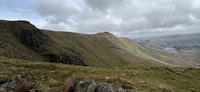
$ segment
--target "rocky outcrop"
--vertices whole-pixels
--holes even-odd
[[[48,61],[55,63],[61,63],[73,65],[79,65],[86,66],[83,61],[81,57],[79,55],[75,54],[47,54],[43,55],[48,59]]]
[[[21,43],[27,47],[28,48],[35,51],[40,53],[44,53],[46,51],[45,48],[46,45],[50,45],[54,44],[52,43],[53,41],[45,34],[40,31],[42,30],[40,30],[30,23],[26,21],[16,21],[18,22],[14,22],[12,26],[11,33],[17,37]]]
[[[63,90],[63,92],[132,92],[133,90],[128,89],[124,89],[116,85],[107,83],[98,83],[98,84],[94,82],[96,81],[92,80],[87,80],[83,82],[79,82],[78,84],[76,77],[71,77],[73,78],[68,79],[65,84]]]
[[[12,35],[12,37],[21,45],[22,43],[22,47],[24,44],[25,48],[31,49],[30,50],[30,52],[33,51],[37,53],[40,57],[38,58],[44,57],[43,60],[55,63],[60,63],[77,65],[81,65],[85,66],[85,65],[81,56],[78,52],[69,48],[64,48],[60,46],[47,35],[45,34],[39,29],[27,21],[22,21],[0,21],[0,31],[2,30]]]
[[[121,87],[113,84],[107,83],[95,83],[95,81],[93,80],[87,80],[82,82],[78,82],[77,77],[70,77],[65,83],[63,87],[63,92],[133,92],[133,90],[131,89],[124,89]],[[40,84],[35,84],[34,82],[27,79],[23,76],[23,77],[20,75],[10,81],[3,82],[3,84],[1,81],[0,88],[0,92],[39,92],[51,92],[51,88],[49,87],[42,89],[41,89],[37,86]]]
[[[11,81],[6,82],[0,85],[0,92],[27,92],[32,89],[35,85],[35,83],[31,81],[28,81],[24,78],[17,78],[19,79],[15,79]]]
[[[36,49],[41,48],[39,49],[43,49],[45,45],[50,45],[52,41],[51,40],[48,36],[44,35],[40,30],[34,29],[29,29],[31,30],[25,29],[21,29],[21,32],[15,35],[17,35],[17,36],[20,40],[22,44],[31,49],[36,51]]]

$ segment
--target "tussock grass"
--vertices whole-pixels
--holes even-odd
[[[104,82],[113,83],[123,87],[124,88],[128,88],[136,90],[136,92],[183,92],[187,91],[198,92],[200,91],[200,69],[196,68],[179,68],[157,67],[140,67],[118,68],[108,69],[89,67],[77,66],[60,64],[56,64],[44,62],[37,62],[21,60],[5,58],[4,57],[0,57],[0,77],[1,81],[4,80],[8,80],[13,78],[13,76],[17,76],[20,75],[25,77],[37,83],[36,87],[41,90],[44,90],[49,87],[51,88],[51,91],[56,92],[62,91],[62,86],[65,82],[65,80],[72,76],[77,76],[80,81],[89,80],[89,79],[93,79],[97,82]]]

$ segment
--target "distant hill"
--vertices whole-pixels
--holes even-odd
[[[27,60],[34,61],[46,61],[56,63],[72,64],[73,65],[90,66],[108,68],[118,67],[141,66],[177,66],[188,65],[179,57],[171,58],[171,52],[158,51],[154,49],[143,46],[136,42],[134,42],[126,38],[117,37],[107,32],[105,32],[94,34],[85,34],[66,32],[59,32],[39,29],[27,21],[10,21],[0,20],[0,55],[7,58],[11,58]],[[173,52],[173,56],[180,55]],[[160,52],[158,53],[151,53],[153,52]]]
[[[155,38],[148,39],[144,40],[140,40],[139,42],[144,45],[156,48],[165,50],[174,51],[180,54],[183,60],[187,61],[190,64],[200,65],[200,33],[195,33],[197,34],[182,34],[170,36]]]
[[[179,49],[179,48],[194,47],[200,47],[200,33],[196,33],[198,34],[182,34],[170,36],[155,38],[143,40],[139,41],[142,43],[153,47],[173,47]]]

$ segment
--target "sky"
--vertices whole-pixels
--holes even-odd
[[[66,31],[82,33],[90,34],[94,33],[103,32],[109,32],[117,36],[121,37],[125,37],[137,39],[142,38],[156,37],[169,35],[190,33],[188,34],[196,33],[200,33],[200,0],[0,0],[0,19],[7,20],[25,20],[29,21],[33,24],[42,29],[48,29],[58,31]]]

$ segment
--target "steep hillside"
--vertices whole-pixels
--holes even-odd
[[[36,28],[35,26],[31,24],[27,21],[0,21],[0,39],[1,45],[0,43],[1,49],[1,53],[0,51],[1,56],[13,58],[17,58],[21,59],[37,61],[36,60],[42,61],[46,61],[58,63],[72,64],[79,65],[85,65],[79,53],[69,48],[65,49],[56,44],[56,43],[49,38],[46,34],[42,33],[40,29]]]
[[[80,52],[83,57],[86,64],[90,66],[105,67],[111,67],[115,66],[119,67],[128,66],[132,66],[155,65],[163,65],[164,63],[152,57],[148,54],[146,53],[145,49],[135,42],[133,42],[125,38],[116,37],[111,34],[107,32],[94,34],[82,34],[66,32],[57,32],[49,31],[45,30],[47,31],[42,31],[46,34],[54,41],[64,48],[72,48],[79,52]]]
[[[177,66],[175,65],[183,62],[177,61],[172,58],[170,58],[174,61],[168,62],[162,60],[164,59],[157,58],[153,56],[151,52],[144,47],[140,45],[136,42],[130,41],[129,39],[117,37],[107,32],[105,32],[94,34],[84,34],[65,32],[58,32],[38,29],[28,21],[5,21],[1,20],[0,23],[0,43],[1,48],[0,55],[5,57],[12,58],[28,60],[35,61],[47,61],[56,63],[60,63],[78,65],[99,67],[110,68],[117,67],[140,66],[162,66],[166,65],[173,66]]]

